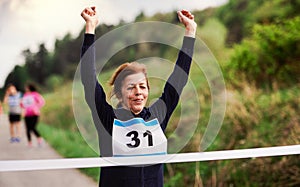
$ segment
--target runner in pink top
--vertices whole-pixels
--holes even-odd
[[[38,123],[38,119],[40,115],[40,110],[43,105],[44,107],[45,102],[44,98],[37,92],[35,86],[31,84],[29,84],[25,87],[25,91],[26,91],[24,95],[21,103],[21,107],[24,108],[25,112],[25,120],[26,130],[28,141],[28,146],[32,148],[31,133],[32,132],[33,132],[37,138],[38,144],[39,145],[41,145],[42,141],[42,139],[39,132],[37,131],[36,127]]]
[[[26,92],[23,97],[22,102],[22,106],[25,110],[25,117],[30,116],[39,116],[40,114],[40,109],[45,103],[44,99],[43,98],[38,92],[34,91],[32,92]]]

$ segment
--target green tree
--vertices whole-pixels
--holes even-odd
[[[7,77],[5,81],[4,87],[5,87],[9,84],[14,84],[18,90],[24,90],[24,86],[27,80],[28,80],[28,76],[26,68],[24,66],[16,65],[13,70]]]
[[[22,53],[25,59],[25,66],[27,70],[27,72],[30,77],[29,79],[42,85],[44,84],[47,77],[50,73],[51,71],[51,67],[49,53],[47,49],[46,48],[44,43],[43,43],[39,45],[39,49],[37,53],[34,53],[29,49],[24,50]]]
[[[70,33],[69,33],[64,36],[64,38],[60,40],[58,38],[55,42],[55,46],[53,58],[53,73],[59,75],[63,75],[69,77],[70,77],[70,74],[74,73],[75,70],[71,69],[71,65],[73,64],[77,64],[79,62],[80,56],[79,58],[80,50],[80,44],[73,39]],[[78,52],[74,52],[74,50],[76,51]]]
[[[223,6],[218,9],[216,13],[217,17],[225,24],[228,29],[227,44],[232,45],[235,43],[240,43],[244,37],[251,35],[252,26],[257,23],[264,24],[271,24],[277,22],[278,20],[289,19],[299,15],[300,5],[300,0],[271,0],[267,1],[259,0],[255,1],[241,0],[229,0],[229,2]]]
[[[253,36],[243,41],[240,45],[236,45],[234,49],[234,54],[231,58],[229,68],[230,71],[236,75],[231,78],[237,78],[237,73],[239,76],[243,73],[248,81],[254,81],[259,86],[266,85],[271,88],[273,82],[275,81],[282,86],[288,86],[300,81],[300,76],[299,78],[300,71],[300,17],[296,17],[296,18],[269,25],[256,25],[253,30]]]

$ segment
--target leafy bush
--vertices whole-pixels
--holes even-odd
[[[61,76],[57,75],[52,75],[48,78],[47,78],[46,82],[47,88],[51,90],[52,91],[56,88],[60,86],[58,85],[61,85],[63,81],[63,78]]]
[[[282,86],[289,86],[300,81],[299,72],[300,74],[300,60],[299,62],[300,54],[300,16],[293,19],[265,26],[263,25],[254,25],[252,37],[245,40],[239,45],[234,46],[234,53],[230,60],[230,62],[228,66],[232,80],[238,78],[243,74],[246,80],[250,82],[254,81],[257,86],[266,86],[271,87],[274,82],[278,83]]]
[[[72,108],[72,87],[71,83],[68,83],[56,88],[54,93],[52,94],[46,94],[44,95],[46,102],[45,106],[42,108],[42,112],[41,119],[44,123],[49,124],[57,128],[71,130],[75,131],[77,128],[74,118],[74,116]]]

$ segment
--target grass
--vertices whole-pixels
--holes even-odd
[[[94,157],[98,157],[98,154],[93,151],[84,140],[79,132],[77,131],[71,132],[73,131],[56,128],[42,123],[38,126],[42,135],[53,148],[61,155],[66,158],[77,158]],[[96,181],[98,181],[99,175],[99,168],[84,168],[79,170],[91,177]]]

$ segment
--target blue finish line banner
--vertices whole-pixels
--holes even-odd
[[[252,158],[263,157],[276,156],[295,155],[300,154],[300,145],[293,145],[289,146],[284,146],[261,148],[243,149],[237,150],[215,151],[208,152],[188,153],[173,154],[150,156],[126,157],[113,157],[91,158],[58,159],[38,160],[20,160],[0,161],[0,172],[11,171],[17,171],[40,170],[61,169],[82,168],[101,167],[124,166],[145,165],[161,163],[169,163],[192,162],[203,161],[222,160],[233,159]]]

